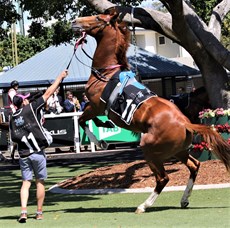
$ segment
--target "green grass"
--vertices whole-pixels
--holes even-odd
[[[149,193],[125,194],[97,195],[72,195],[54,194],[47,191],[44,209],[44,221],[38,221],[33,218],[36,210],[35,189],[33,184],[28,205],[29,218],[26,224],[18,224],[16,220],[20,212],[20,203],[19,194],[21,182],[20,173],[19,169],[11,171],[1,171],[0,182],[0,227],[59,227],[66,227],[70,228],[75,227],[104,228],[119,228],[132,227],[136,228],[143,227],[155,227],[159,228],[164,227],[222,227],[230,227],[230,189],[194,190],[190,200],[190,204],[188,209],[180,209],[180,199],[183,192],[163,192],[157,200],[154,206],[148,209],[146,213],[139,215],[134,213],[137,206],[141,203],[148,197]],[[62,164],[48,167],[49,177],[46,184],[47,189],[58,182],[73,176],[78,175],[102,165],[103,164],[76,164],[72,165]]]

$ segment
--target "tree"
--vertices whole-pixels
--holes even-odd
[[[205,0],[207,1],[199,0],[190,0],[191,3],[193,7],[194,7],[197,14],[207,25],[209,22],[209,20],[211,24],[212,22],[213,21],[209,19],[211,19],[213,9],[216,5],[216,4],[220,2],[220,0]],[[222,35],[221,38],[221,42],[229,51],[230,49],[230,12],[228,12],[228,13],[225,17],[222,22],[221,31]]]
[[[19,64],[20,63],[40,52],[51,45],[53,40],[52,35],[53,37],[53,34],[52,29],[47,29],[46,33],[45,33],[41,36],[37,38],[32,37],[24,36],[17,34],[18,60]],[[0,40],[0,67],[1,71],[4,66],[13,66],[12,51],[11,34],[7,35],[1,42]]]
[[[167,37],[176,42],[183,47],[190,53],[201,72],[205,86],[208,92],[211,104],[215,108],[219,107],[230,108],[230,84],[226,70],[226,69],[230,70],[230,52],[220,43],[221,31],[221,23],[229,11],[230,9],[230,1],[226,0],[216,1],[218,4],[213,8],[208,25],[197,15],[188,1],[178,0],[161,0],[162,4],[165,6],[169,13],[165,13],[150,9],[138,7],[134,9],[134,18],[132,22],[137,26],[153,30]],[[86,0],[99,12],[103,12],[110,7],[115,7],[115,9],[123,15],[123,20],[131,23],[131,9],[130,7],[117,6],[106,0]]]
[[[2,27],[4,23],[5,21],[8,25],[9,26],[18,19],[21,17],[17,14],[17,13],[15,9],[13,3],[12,5],[12,1],[8,0],[1,0],[0,5],[0,39],[1,40],[7,37],[7,32],[8,30]]]

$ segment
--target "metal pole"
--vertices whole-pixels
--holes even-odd
[[[17,48],[17,44],[16,29],[16,25],[14,22],[13,26],[14,30],[14,47],[15,51],[14,49],[15,53],[15,65],[18,65],[18,57]]]
[[[14,43],[14,36],[13,32],[14,34],[13,27],[13,23],[11,26],[11,36],[12,50],[12,62],[14,67],[15,65],[15,58]]]

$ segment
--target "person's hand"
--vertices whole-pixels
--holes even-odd
[[[62,78],[63,80],[68,74],[68,70],[67,69],[63,71],[60,75]]]
[[[78,104],[79,102],[77,98],[75,97],[73,97],[73,102],[74,104]]]

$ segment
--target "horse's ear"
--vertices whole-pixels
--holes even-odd
[[[104,14],[113,15],[118,14],[117,9],[116,11],[116,7],[111,7],[107,9],[104,11]]]
[[[111,16],[107,18],[110,18],[110,22],[116,22],[120,23],[121,21],[120,16],[119,18],[120,14],[117,10],[116,7],[111,7],[107,9],[104,11],[104,14]]]

